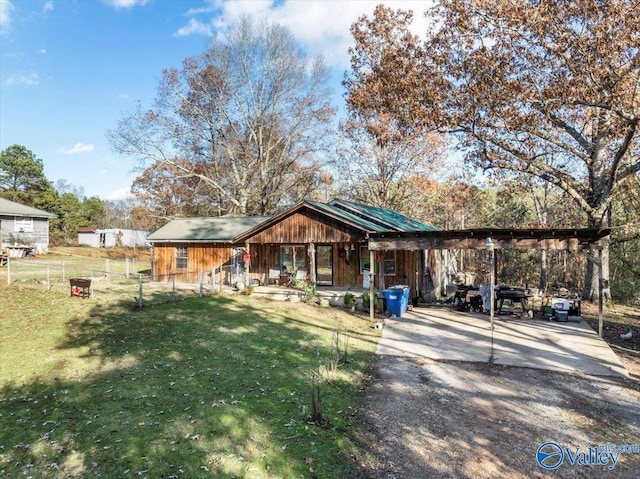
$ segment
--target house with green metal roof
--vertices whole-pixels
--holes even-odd
[[[1,250],[10,249],[10,256],[21,256],[27,252],[44,253],[48,252],[49,238],[49,219],[58,218],[55,214],[18,203],[4,198],[0,198],[0,226]]]
[[[311,282],[320,287],[367,288],[373,278],[375,288],[396,285],[408,285],[416,294],[420,289],[426,259],[423,251],[394,251],[369,253],[367,245],[369,235],[373,233],[419,231],[434,231],[434,227],[391,210],[336,198],[328,203],[305,200],[275,215],[268,217],[243,217],[189,218],[174,220],[149,236],[148,240],[154,245],[154,274],[160,279],[174,279],[186,282],[199,282],[203,277],[215,284],[247,283],[289,285],[296,280]]]

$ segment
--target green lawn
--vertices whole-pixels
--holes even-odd
[[[357,449],[357,426],[364,380],[380,334],[364,319],[341,311],[302,304],[270,302],[253,296],[219,296],[190,299],[133,311],[130,303],[105,302],[105,298],[68,298],[68,292],[25,286],[0,286],[0,477],[208,478],[213,477],[289,478],[294,477],[343,477],[350,474],[352,453]],[[312,374],[321,370],[322,425],[310,423]],[[343,348],[348,336],[347,361],[335,370],[325,368],[335,358],[336,330]]]

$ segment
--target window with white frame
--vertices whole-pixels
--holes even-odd
[[[396,253],[395,249],[390,251],[385,251],[383,255],[383,270],[385,275],[396,275]]]
[[[188,247],[176,247],[176,269],[186,269],[188,262]]]
[[[21,232],[25,233],[29,232],[33,232],[33,218],[29,218],[15,217],[14,220],[14,232]]]

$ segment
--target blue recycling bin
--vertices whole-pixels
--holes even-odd
[[[383,294],[385,301],[385,313],[388,315],[392,315],[396,317],[402,317],[402,314],[407,313],[410,292],[410,288],[407,286],[396,286],[383,290]]]

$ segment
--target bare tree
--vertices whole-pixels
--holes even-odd
[[[432,128],[455,135],[468,160],[484,168],[496,168],[534,176],[556,186],[581,208],[590,227],[607,227],[611,225],[611,204],[625,184],[640,173],[640,147],[638,143],[638,124],[640,120],[640,22],[636,0],[576,0],[571,2],[516,0],[441,0],[430,12],[435,24],[421,45],[407,33],[411,18],[404,12],[394,12],[381,6],[376,9],[373,22],[362,17],[357,24],[356,49],[360,54],[357,62],[351,62],[353,71],[348,100],[367,114],[385,115],[407,134]],[[597,272],[592,261],[588,261],[584,294],[591,299],[598,295]],[[603,252],[603,272],[608,277],[608,242]],[[385,44],[389,27],[395,31],[392,42]],[[408,59],[401,63],[395,58],[399,51]]]
[[[299,49],[290,31],[279,25],[265,23],[258,25],[245,16],[223,40],[215,40],[202,55],[185,59],[182,68],[165,70],[153,108],[145,110],[141,107],[121,120],[117,128],[108,134],[115,151],[138,157],[144,166],[155,168],[170,167],[184,177],[196,179],[207,185],[212,199],[224,213],[247,214],[268,214],[280,207],[286,192],[300,182],[299,172],[313,175],[322,174],[317,153],[324,151],[329,136],[329,127],[334,111],[329,102],[330,95],[327,89],[328,73],[321,59],[309,61]]]

